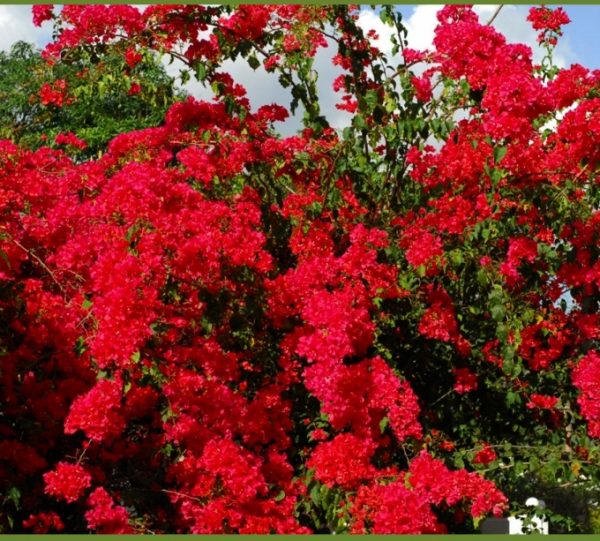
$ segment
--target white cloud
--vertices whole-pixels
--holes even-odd
[[[376,13],[369,9],[363,9],[359,15],[357,23],[360,28],[366,33],[373,29],[379,37],[371,42],[375,46],[386,55],[390,54],[392,50],[392,45],[391,38],[395,31],[391,26],[384,24]]]
[[[9,50],[14,43],[18,41],[24,41],[35,44],[41,48],[50,40],[51,34],[51,24],[46,23],[40,28],[35,27],[32,22],[31,5],[0,5],[0,50]]]
[[[434,31],[437,24],[436,13],[442,6],[426,5],[421,5],[415,7],[411,16],[403,22],[408,32],[407,37],[410,47],[414,49],[420,50],[431,49],[434,37]]]

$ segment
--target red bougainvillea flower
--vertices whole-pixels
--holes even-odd
[[[331,441],[318,445],[307,464],[308,468],[314,468],[316,477],[330,487],[337,485],[347,489],[356,488],[362,481],[371,479],[377,475],[377,470],[369,463],[375,449],[375,445],[367,440],[360,439],[351,434],[340,434]]]
[[[94,530],[100,534],[130,534],[134,533],[134,529],[130,526],[128,513],[124,507],[115,504],[113,500],[103,487],[99,487],[89,496],[87,502],[89,509],[84,515],[90,529]]]
[[[77,137],[74,133],[70,132],[66,133],[59,133],[55,138],[55,144],[60,145],[69,145],[73,147],[77,148],[81,150],[87,148],[87,143],[81,139]]]
[[[474,457],[473,463],[476,464],[486,465],[496,460],[498,457],[494,450],[489,444],[485,444],[482,449],[477,452]]]
[[[531,22],[534,30],[542,30],[538,35],[538,42],[540,43],[546,40],[548,32],[557,35],[562,35],[562,26],[571,22],[563,8],[552,9],[544,6],[530,8],[527,20]],[[552,45],[556,45],[556,38],[552,36]]]
[[[39,91],[40,102],[46,106],[53,105],[57,107],[62,107],[64,102],[67,89],[67,82],[64,80],[57,80],[51,84],[47,83],[43,84]]]
[[[476,374],[471,371],[467,368],[454,368],[452,372],[455,378],[454,389],[457,393],[461,394],[476,390],[477,390],[478,386],[478,379]]]
[[[582,414],[588,421],[589,434],[593,437],[600,437],[600,355],[595,351],[589,351],[579,362],[574,370],[572,375],[573,383],[581,392],[578,401]]]
[[[53,471],[44,474],[45,488],[46,493],[59,499],[63,499],[68,502],[74,502],[80,498],[91,483],[91,476],[83,467],[78,464],[72,464],[64,462],[59,462]]]
[[[132,47],[128,47],[125,52],[125,61],[127,65],[131,68],[133,68],[142,61],[143,55],[134,48]]]
[[[558,397],[538,394],[534,393],[530,395],[530,400],[527,404],[527,407],[531,409],[537,408],[544,409],[554,409],[559,401]]]
[[[32,514],[29,518],[23,521],[23,527],[27,529],[32,530],[34,534],[46,534],[52,532],[52,531],[57,532],[64,530],[64,525],[58,514],[54,512],[41,512],[36,514]]]
[[[53,19],[53,10],[54,6],[46,4],[39,4],[32,7],[33,22],[35,26],[40,27],[44,22]]]
[[[128,91],[128,95],[132,96],[138,94],[142,91],[142,88],[140,84],[136,82],[132,82]]]
[[[88,438],[97,441],[109,440],[121,433],[125,425],[125,420],[121,413],[121,393],[122,383],[117,380],[100,380],[90,391],[75,400],[65,421],[65,433],[70,434],[74,433],[78,430],[83,430]]]

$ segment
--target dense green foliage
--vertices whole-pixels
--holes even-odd
[[[9,52],[0,51],[0,138],[7,138],[24,147],[34,149],[53,142],[57,134],[72,132],[87,143],[87,148],[77,154],[79,158],[92,157],[103,151],[110,140],[118,134],[160,124],[169,106],[183,97],[183,92],[175,88],[173,80],[152,54],[147,54],[132,68],[128,66],[123,55],[108,49],[106,54],[91,53],[81,50],[75,55],[67,55],[58,63],[48,63],[33,45],[25,42],[16,42]],[[51,89],[59,88],[60,97],[46,104],[40,91],[45,84]],[[64,81],[64,88],[55,86],[57,81]]]

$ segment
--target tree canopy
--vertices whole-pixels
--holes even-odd
[[[140,55],[135,64],[119,53],[109,50],[105,53],[80,50],[56,62],[48,63],[32,44],[17,41],[8,52],[0,51],[0,135],[24,147],[34,149],[54,143],[57,135],[71,133],[86,142],[86,148],[76,152],[80,158],[92,157],[105,150],[108,142],[118,134],[160,124],[169,106],[184,97],[184,93],[176,88],[173,80],[152,54]]]

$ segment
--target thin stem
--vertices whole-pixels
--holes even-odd
[[[52,270],[45,264],[43,260],[38,257],[33,251],[26,248],[20,242],[13,238],[10,240],[18,247],[38,262],[38,263],[49,275],[58,287],[63,294],[66,295],[66,291],[64,289],[62,285],[57,279]]]
[[[487,22],[486,25],[490,26],[496,18],[500,12],[504,5],[500,4],[502,5],[498,5],[498,6],[494,12],[491,17]]]

